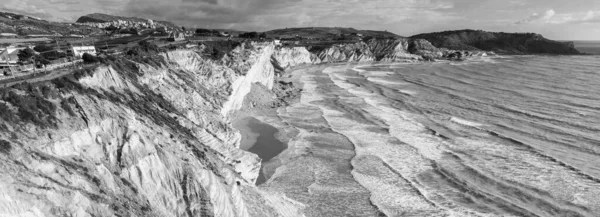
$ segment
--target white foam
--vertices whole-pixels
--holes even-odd
[[[463,125],[469,126],[472,127],[480,127],[485,125],[483,124],[478,123],[470,121],[469,121],[455,117],[452,117],[450,120],[453,122]]]
[[[417,92],[412,90],[409,90],[399,89],[398,92],[413,96],[417,94]]]
[[[368,77],[367,80],[371,82],[387,85],[407,85],[408,83],[401,81],[395,81],[388,79],[376,77]]]

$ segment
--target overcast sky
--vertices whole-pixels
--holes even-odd
[[[171,21],[180,25],[202,28],[229,28],[243,30],[266,30],[289,27],[319,26],[338,27],[353,27],[359,29],[387,30],[405,36],[427,32],[468,28],[492,31],[519,32],[538,32],[549,38],[563,40],[600,40],[600,0],[3,0],[0,10],[25,14],[56,21],[74,21],[81,15],[97,12],[115,15],[132,16]]]

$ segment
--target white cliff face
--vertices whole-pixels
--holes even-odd
[[[364,62],[375,61],[375,58],[369,47],[366,43],[362,42],[351,44],[344,44],[334,45],[326,49],[318,54],[317,55],[321,62]]]
[[[304,47],[290,47],[292,48],[284,47],[281,48],[277,49],[273,55],[273,59],[275,60],[277,65],[284,69],[287,69],[296,66],[307,64],[318,64],[322,61],[315,55],[311,53]]]
[[[302,216],[300,205],[280,195],[257,189],[254,185],[260,166],[260,160],[256,155],[238,149],[240,136],[221,115],[221,110],[228,99],[235,79],[246,78],[272,88],[273,70],[269,61],[274,47],[256,45],[252,68],[243,76],[236,74],[235,70],[211,60],[207,60],[192,51],[173,51],[163,54],[163,63],[157,65],[137,64],[132,68],[123,67],[124,62],[115,63],[121,67],[101,67],[90,77],[83,78],[77,85],[65,81],[43,84],[58,94],[46,100],[56,106],[57,127],[42,127],[31,123],[18,121],[8,126],[1,124],[0,137],[10,143],[8,151],[0,153],[0,174],[0,216],[257,216]],[[26,97],[28,90],[13,90],[20,95]],[[2,100],[1,104],[13,105]],[[70,114],[66,108],[74,110]]]
[[[232,91],[227,102],[223,106],[221,113],[223,116],[227,116],[230,112],[241,109],[245,96],[250,92],[252,83],[258,83],[263,85],[269,89],[272,89],[275,75],[274,68],[271,62],[271,58],[275,50],[274,44],[269,43],[267,44],[260,44],[255,45],[257,48],[251,59],[256,59],[251,67],[246,74],[237,78],[232,85]]]

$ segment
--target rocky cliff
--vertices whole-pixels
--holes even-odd
[[[244,100],[254,84],[272,90],[278,76],[288,68],[301,65],[335,62],[422,60],[422,54],[434,52],[432,47],[411,45],[411,41],[404,39],[391,40],[375,40],[350,44],[333,45],[322,49],[313,49],[302,47],[281,47],[271,43],[243,43],[218,61],[200,55],[201,51],[187,50],[175,50],[152,55],[115,59],[92,71],[78,71],[69,76],[35,84],[24,84],[0,90],[0,210],[1,216],[302,216],[303,205],[289,199],[277,192],[267,192],[254,186],[260,167],[260,159],[255,155],[238,149],[241,135],[230,126],[229,115],[242,107]]]
[[[569,55],[581,53],[574,48],[573,43],[555,41],[544,38],[542,35],[531,33],[515,33],[489,32],[478,30],[458,30],[456,31],[451,31],[428,33],[411,36],[412,39],[424,39],[430,42],[435,46],[441,48],[445,48],[455,50],[478,51],[491,51],[502,54],[565,54]]]
[[[235,72],[244,69],[227,67],[218,61],[207,60],[195,52],[187,50],[172,51],[150,58],[116,60],[96,70],[37,84],[23,85],[1,90],[0,112],[1,164],[0,216],[299,216],[298,205],[276,193],[262,191],[253,186],[261,163],[256,155],[238,149],[240,135],[221,114],[221,110],[232,102],[230,95],[237,79],[264,69],[265,65],[270,65],[270,53],[274,47],[270,45],[256,45],[246,51],[253,54],[246,59],[237,61],[247,63],[251,69],[245,76]]]

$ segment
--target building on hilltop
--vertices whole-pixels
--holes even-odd
[[[81,58],[84,53],[87,53],[93,55],[97,55],[95,46],[72,46],[71,49],[72,55],[75,57]]]
[[[171,41],[181,41],[185,40],[185,36],[184,33],[180,32],[173,32],[169,35],[168,40]]]
[[[150,19],[148,19],[147,23],[149,28],[155,28],[154,21]]]

